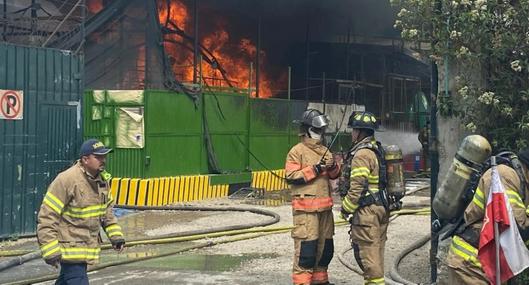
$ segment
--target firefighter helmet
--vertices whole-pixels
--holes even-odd
[[[307,109],[302,115],[300,120],[295,120],[294,123],[299,123],[308,127],[319,128],[317,129],[326,127],[330,124],[330,120],[327,115],[325,115],[318,110],[314,109]]]
[[[365,111],[361,112],[353,112],[349,118],[348,125],[350,128],[357,129],[369,129],[375,131],[377,128],[377,121],[375,117],[372,113]]]

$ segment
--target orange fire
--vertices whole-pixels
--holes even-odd
[[[200,40],[201,44],[213,55],[225,72],[225,74],[232,86],[243,89],[250,89],[250,73],[252,74],[251,79],[252,96],[255,96],[255,82],[256,78],[255,65],[255,56],[257,51],[256,47],[251,40],[244,38],[237,40],[230,39],[230,34],[225,28],[225,24],[219,23],[215,28],[215,30],[208,33]],[[166,35],[166,39],[165,48],[172,61],[174,74],[183,81],[190,82],[193,80],[193,54],[189,49],[185,49],[185,46],[192,47],[192,43],[184,41],[181,36],[175,35]],[[176,24],[178,28],[184,31],[189,35],[193,34],[189,29],[191,19],[186,6],[178,0],[158,0],[159,15],[160,23],[165,26],[168,15],[170,20]],[[209,64],[203,61],[202,66],[202,77],[204,82],[211,86],[230,86],[224,79],[219,68],[213,64]],[[272,85],[268,75],[261,69],[259,86],[260,90],[259,97],[264,98],[272,97]],[[266,54],[261,51],[260,60],[261,68],[263,65]],[[251,62],[254,62],[253,71],[250,67]],[[166,1],[170,1],[168,6]]]

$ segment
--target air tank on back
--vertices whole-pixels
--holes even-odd
[[[387,184],[386,188],[388,192],[388,195],[392,196],[400,200],[405,194],[405,189],[403,169],[403,159],[402,152],[398,145],[390,145],[384,147],[386,164]]]
[[[434,198],[432,205],[435,212],[440,219],[449,221],[457,217],[461,216],[467,205],[464,196],[469,187],[471,176],[479,172],[482,165],[491,154],[491,147],[487,139],[479,135],[470,135],[464,138],[443,181]]]

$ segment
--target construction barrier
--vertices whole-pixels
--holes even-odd
[[[177,203],[195,201],[225,197],[232,193],[240,188],[241,184],[215,184],[211,183],[210,175],[196,175],[194,176],[179,176],[141,179],[137,178],[113,178],[111,182],[111,194],[118,205],[149,206],[159,206]],[[283,178],[285,170],[264,171],[257,171],[252,173],[251,182],[247,184],[254,188],[263,189],[266,191],[274,191],[286,189],[287,185]]]

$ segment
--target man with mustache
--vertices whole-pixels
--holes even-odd
[[[101,241],[100,226],[104,229],[115,250],[119,252],[123,250],[125,243],[122,231],[112,211],[112,198],[109,191],[110,174],[105,171],[106,157],[112,150],[96,139],[89,139],[83,143],[80,149],[80,157],[73,166],[59,174],[50,185],[44,198],[38,216],[37,237],[44,261],[48,264],[61,269],[59,277],[55,284],[88,284],[87,265],[98,263]]]

